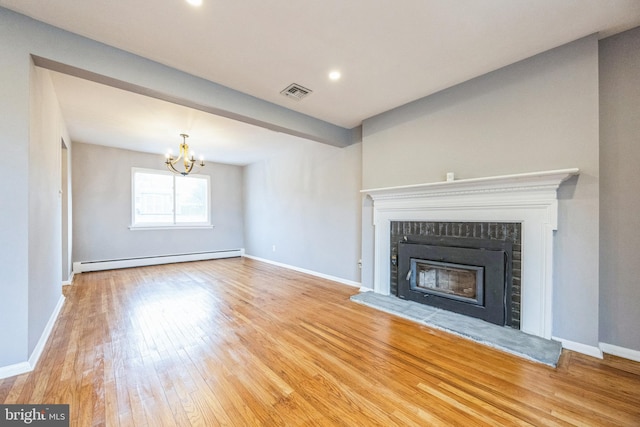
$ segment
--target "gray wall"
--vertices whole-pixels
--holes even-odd
[[[32,66],[31,71],[31,115],[29,157],[29,252],[28,341],[28,353],[32,352],[39,340],[52,312],[61,296],[62,211],[61,184],[61,138],[67,138],[66,130],[51,80],[47,71]]]
[[[128,228],[131,224],[131,167],[165,170],[164,156],[76,142],[73,148],[72,160],[73,180],[73,258],[74,262],[109,260],[134,257],[139,257],[234,249],[243,248],[242,167],[208,162],[198,173],[210,176],[211,188],[211,218],[214,229],[139,230],[133,231]]]
[[[29,135],[30,119],[29,115],[30,59],[24,51],[24,42],[19,35],[19,24],[11,20],[7,20],[0,8],[0,40],[2,44],[0,51],[0,123],[0,151],[8,160],[0,170],[0,183],[2,183],[3,199],[0,211],[0,269],[3,273],[0,282],[0,367],[26,361],[29,355],[27,346],[28,334],[28,271],[29,255],[28,251],[29,203]]]
[[[598,40],[592,36],[539,55],[367,120],[363,123],[363,188],[372,188],[442,181],[448,171],[455,172],[457,178],[470,178],[575,167],[581,170],[579,178],[564,185],[560,191],[560,214],[556,250],[553,336],[593,346],[598,346],[598,187],[599,175],[598,152]],[[363,254],[366,258],[363,282],[371,277],[371,247],[363,246]],[[363,233],[370,232],[371,215],[364,210]]]
[[[640,182],[640,138],[640,28],[600,41],[600,147],[601,173],[600,190],[601,194],[600,253],[600,305],[601,313],[600,338],[602,342],[640,351],[640,265],[638,261],[640,252],[640,193],[638,189]]]
[[[360,230],[361,148],[360,144],[341,149],[307,141],[288,151],[262,162],[256,163],[245,167],[245,245],[247,254],[356,282],[360,282],[360,273],[357,265],[360,252]]]
[[[1,84],[0,105],[0,150],[11,159],[0,172],[0,178],[5,196],[0,214],[0,225],[3,229],[0,250],[0,267],[4,272],[0,287],[0,367],[26,361],[36,346],[49,319],[61,296],[61,202],[60,193],[61,173],[60,140],[67,135],[49,76],[33,65],[27,56],[16,64],[3,61],[7,56],[2,52],[3,65],[0,69],[0,80],[10,79],[11,84]],[[12,29],[0,25],[0,39],[5,40],[3,31]],[[11,108],[1,107],[9,103]],[[23,71],[16,75],[17,69]]]

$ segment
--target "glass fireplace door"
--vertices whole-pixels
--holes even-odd
[[[438,295],[444,297],[479,305],[484,305],[483,284],[484,268],[482,267],[435,261],[411,258],[410,280],[411,290],[418,291]]]

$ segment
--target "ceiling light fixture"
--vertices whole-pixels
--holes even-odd
[[[202,4],[202,0],[186,0],[187,2],[188,3],[193,6],[201,6]]]
[[[189,153],[189,147],[186,142],[187,134],[180,134],[184,141],[180,145],[179,149],[180,155],[175,159],[171,153],[172,152],[167,153],[165,163],[171,172],[185,176],[192,172],[193,169],[196,162],[194,152]],[[184,171],[177,170],[174,165],[180,161],[183,158]],[[200,168],[205,166],[203,158],[201,155],[198,164]]]
[[[340,79],[341,78],[341,74],[340,71],[334,70],[336,71],[331,71],[329,74],[329,79],[333,81],[336,81]]]

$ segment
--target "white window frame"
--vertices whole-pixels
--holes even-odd
[[[194,229],[213,228],[211,221],[211,191],[210,176],[202,174],[191,174],[187,177],[205,179],[207,183],[206,199],[207,217],[207,222],[181,223],[175,223],[175,216],[176,208],[175,179],[181,179],[182,175],[177,175],[171,172],[162,170],[132,167],[131,172],[131,215],[130,230],[151,230],[174,229]],[[174,223],[135,223],[135,173],[142,173],[169,176],[173,177],[173,199],[174,203],[173,210]]]

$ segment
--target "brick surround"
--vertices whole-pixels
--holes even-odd
[[[398,252],[398,243],[406,236],[421,236],[478,239],[486,239],[511,242],[513,246],[512,257],[512,276],[510,293],[511,317],[508,325],[515,329],[520,329],[521,281],[521,257],[522,247],[521,242],[522,228],[520,223],[500,222],[436,222],[414,221],[391,221],[391,227],[390,252],[392,257],[397,256]],[[390,291],[391,295],[397,295],[398,282],[397,275],[397,267],[391,263]]]

